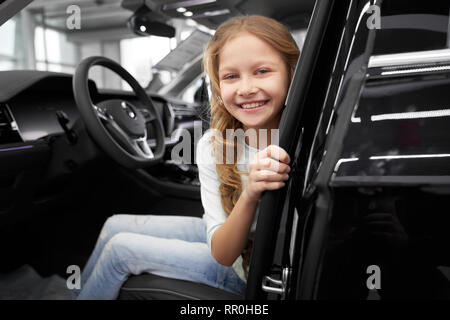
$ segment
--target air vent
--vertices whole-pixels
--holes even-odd
[[[23,142],[22,140],[16,124],[7,104],[0,104],[0,144],[5,144]]]

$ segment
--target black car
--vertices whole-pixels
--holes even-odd
[[[229,5],[229,16],[252,13],[269,15],[294,28],[308,27],[305,41],[289,92],[280,125],[280,145],[291,155],[293,172],[286,188],[265,193],[261,201],[246,293],[241,297],[205,285],[146,274],[130,277],[121,290],[119,299],[250,299],[288,300],[371,299],[446,299],[450,297],[449,221],[447,205],[450,198],[450,134],[446,127],[450,122],[450,37],[449,4],[444,2],[400,1],[317,0],[313,1],[244,1],[240,3],[218,1],[215,5]],[[120,91],[101,90],[87,80],[87,70],[92,63],[120,70],[120,66],[97,56],[81,64],[74,75],[18,71],[0,72],[1,130],[0,168],[2,192],[0,223],[4,259],[0,270],[5,276],[24,264],[32,265],[44,278],[54,274],[67,277],[67,266],[85,264],[105,218],[114,213],[154,213],[202,216],[196,165],[181,165],[170,162],[170,135],[176,126],[193,128],[196,120],[204,120],[205,98],[191,104],[167,96],[149,95],[134,85],[136,95]],[[106,100],[123,102],[132,114],[139,107],[143,125],[147,124],[147,142],[124,141],[125,153],[119,153],[109,144],[97,123],[111,124],[101,102]],[[197,21],[213,28],[229,17],[208,18],[202,16]],[[149,154],[148,147],[161,159],[149,167],[141,164]],[[30,137],[40,129],[47,133],[38,139],[24,139],[24,132]],[[143,152],[142,157],[129,157],[137,148]],[[209,7],[196,5],[197,14]],[[147,109],[149,97],[155,107]],[[89,106],[88,95],[97,108]],[[118,132],[118,140],[127,136]]]

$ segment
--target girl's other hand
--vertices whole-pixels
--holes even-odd
[[[288,174],[291,170],[289,165],[290,161],[290,157],[286,151],[280,147],[275,145],[269,145],[268,147],[258,152],[253,160],[249,165],[249,173],[247,183],[244,191],[251,200],[258,201],[261,197],[264,190],[275,190],[285,186],[285,181],[289,178]]]

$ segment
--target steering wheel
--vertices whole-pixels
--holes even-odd
[[[115,61],[104,57],[95,56],[84,59],[77,67],[73,79],[73,87],[74,97],[80,113],[88,132],[97,144],[114,160],[123,166],[129,168],[140,168],[150,166],[162,161],[165,151],[165,132],[160,118],[151,100],[135,78]],[[91,99],[88,83],[88,74],[91,67],[96,65],[106,67],[118,75],[130,85],[139,100],[146,109],[142,110],[136,107],[128,101],[117,99],[105,100],[95,105]],[[152,125],[156,138],[155,150],[152,150],[147,141],[147,123]]]

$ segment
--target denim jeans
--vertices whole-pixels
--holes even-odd
[[[149,273],[165,277],[204,283],[211,286],[241,295],[245,292],[246,283],[236,274],[233,268],[220,265],[212,256],[206,242],[206,229],[203,219],[195,217],[148,215],[114,215],[106,220],[94,249],[81,275],[81,290],[73,290],[73,297],[77,299],[113,299],[117,298],[120,288],[130,275],[138,275],[142,273]]]

